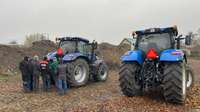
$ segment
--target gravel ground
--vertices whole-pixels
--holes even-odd
[[[196,78],[196,84],[188,94],[187,100],[185,105],[180,105],[172,104],[165,102],[162,96],[159,92],[160,91],[147,94],[145,96],[135,97],[130,98],[123,96],[118,85],[119,85],[118,78],[118,73],[115,71],[111,71],[110,74],[109,79],[105,82],[94,83],[94,82],[89,83],[88,85],[80,88],[73,88],[68,91],[66,95],[62,96],[57,96],[54,88],[52,91],[53,92],[45,93],[41,91],[37,93],[23,93],[21,86],[20,77],[15,77],[6,81],[0,81],[0,112],[158,112],[156,111],[165,112],[182,112],[186,111],[191,112],[200,112],[200,90],[199,75],[197,75],[200,71],[200,61],[195,60],[191,60],[192,65],[195,70]]]

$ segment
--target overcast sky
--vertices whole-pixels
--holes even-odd
[[[132,31],[151,27],[162,27],[174,25],[177,25],[181,33],[186,33],[190,31],[196,31],[200,26],[200,0],[0,0],[0,43],[4,43],[13,40],[17,40],[18,42],[22,42],[27,34],[37,33],[42,33],[49,34],[52,40],[57,36],[79,36],[86,37],[90,40],[95,39],[100,42],[104,41],[109,42],[114,44],[118,44],[124,37],[129,37]]]

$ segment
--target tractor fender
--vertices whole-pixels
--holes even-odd
[[[99,59],[95,60],[92,64],[92,71],[90,71],[94,74],[98,73],[99,68],[101,65],[105,65],[108,72],[109,68],[108,65],[106,63],[103,59]]]
[[[73,61],[77,59],[77,58],[81,58],[86,59],[87,63],[89,59],[85,56],[78,52],[76,53],[72,53],[64,55],[63,60],[63,61],[67,62],[68,61]]]
[[[141,50],[131,50],[127,52],[122,56],[120,57],[122,58],[120,58],[122,62],[139,62],[137,63],[142,64],[143,63],[142,52]]]
[[[165,61],[172,62],[183,61],[185,59],[185,55],[183,51],[181,50],[171,49],[167,49],[169,50],[165,50],[161,53],[160,57],[160,61]]]
[[[94,61],[93,65],[92,63],[93,66],[98,68],[101,64],[106,64],[104,60],[100,59],[96,59],[98,60]]]

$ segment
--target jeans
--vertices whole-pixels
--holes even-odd
[[[44,91],[49,91],[51,87],[51,80],[49,75],[48,74],[44,74],[42,77],[43,83],[43,87]]]
[[[57,79],[57,89],[58,95],[62,95],[66,93],[67,89],[67,84],[66,80],[61,79]]]
[[[33,76],[33,84],[32,82],[33,86],[33,90],[35,91],[38,91],[39,87],[39,76],[40,75],[36,74],[34,75]]]

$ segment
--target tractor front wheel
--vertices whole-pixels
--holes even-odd
[[[125,96],[131,97],[134,96],[142,95],[142,89],[140,84],[139,83],[138,72],[139,66],[138,64],[133,62],[134,63],[124,63],[120,68],[119,79],[121,90]]]
[[[187,83],[187,89],[189,90],[193,87],[195,78],[194,77],[194,73],[192,68],[188,65],[187,64],[186,69]]]
[[[187,85],[186,84],[187,80],[186,73],[186,68],[185,63],[179,62],[175,63],[173,63],[166,65],[166,67],[164,71],[164,75],[163,84],[164,94],[165,100],[170,102],[177,103],[183,103],[185,102],[186,94]]]
[[[89,78],[89,66],[87,62],[83,59],[80,58],[78,59],[73,62],[71,62],[67,64],[68,68],[67,80],[70,86],[77,87],[85,85],[88,82]]]
[[[93,77],[95,81],[106,81],[108,76],[108,68],[106,64],[105,63],[101,63],[98,68],[97,72],[98,73],[93,76]]]

